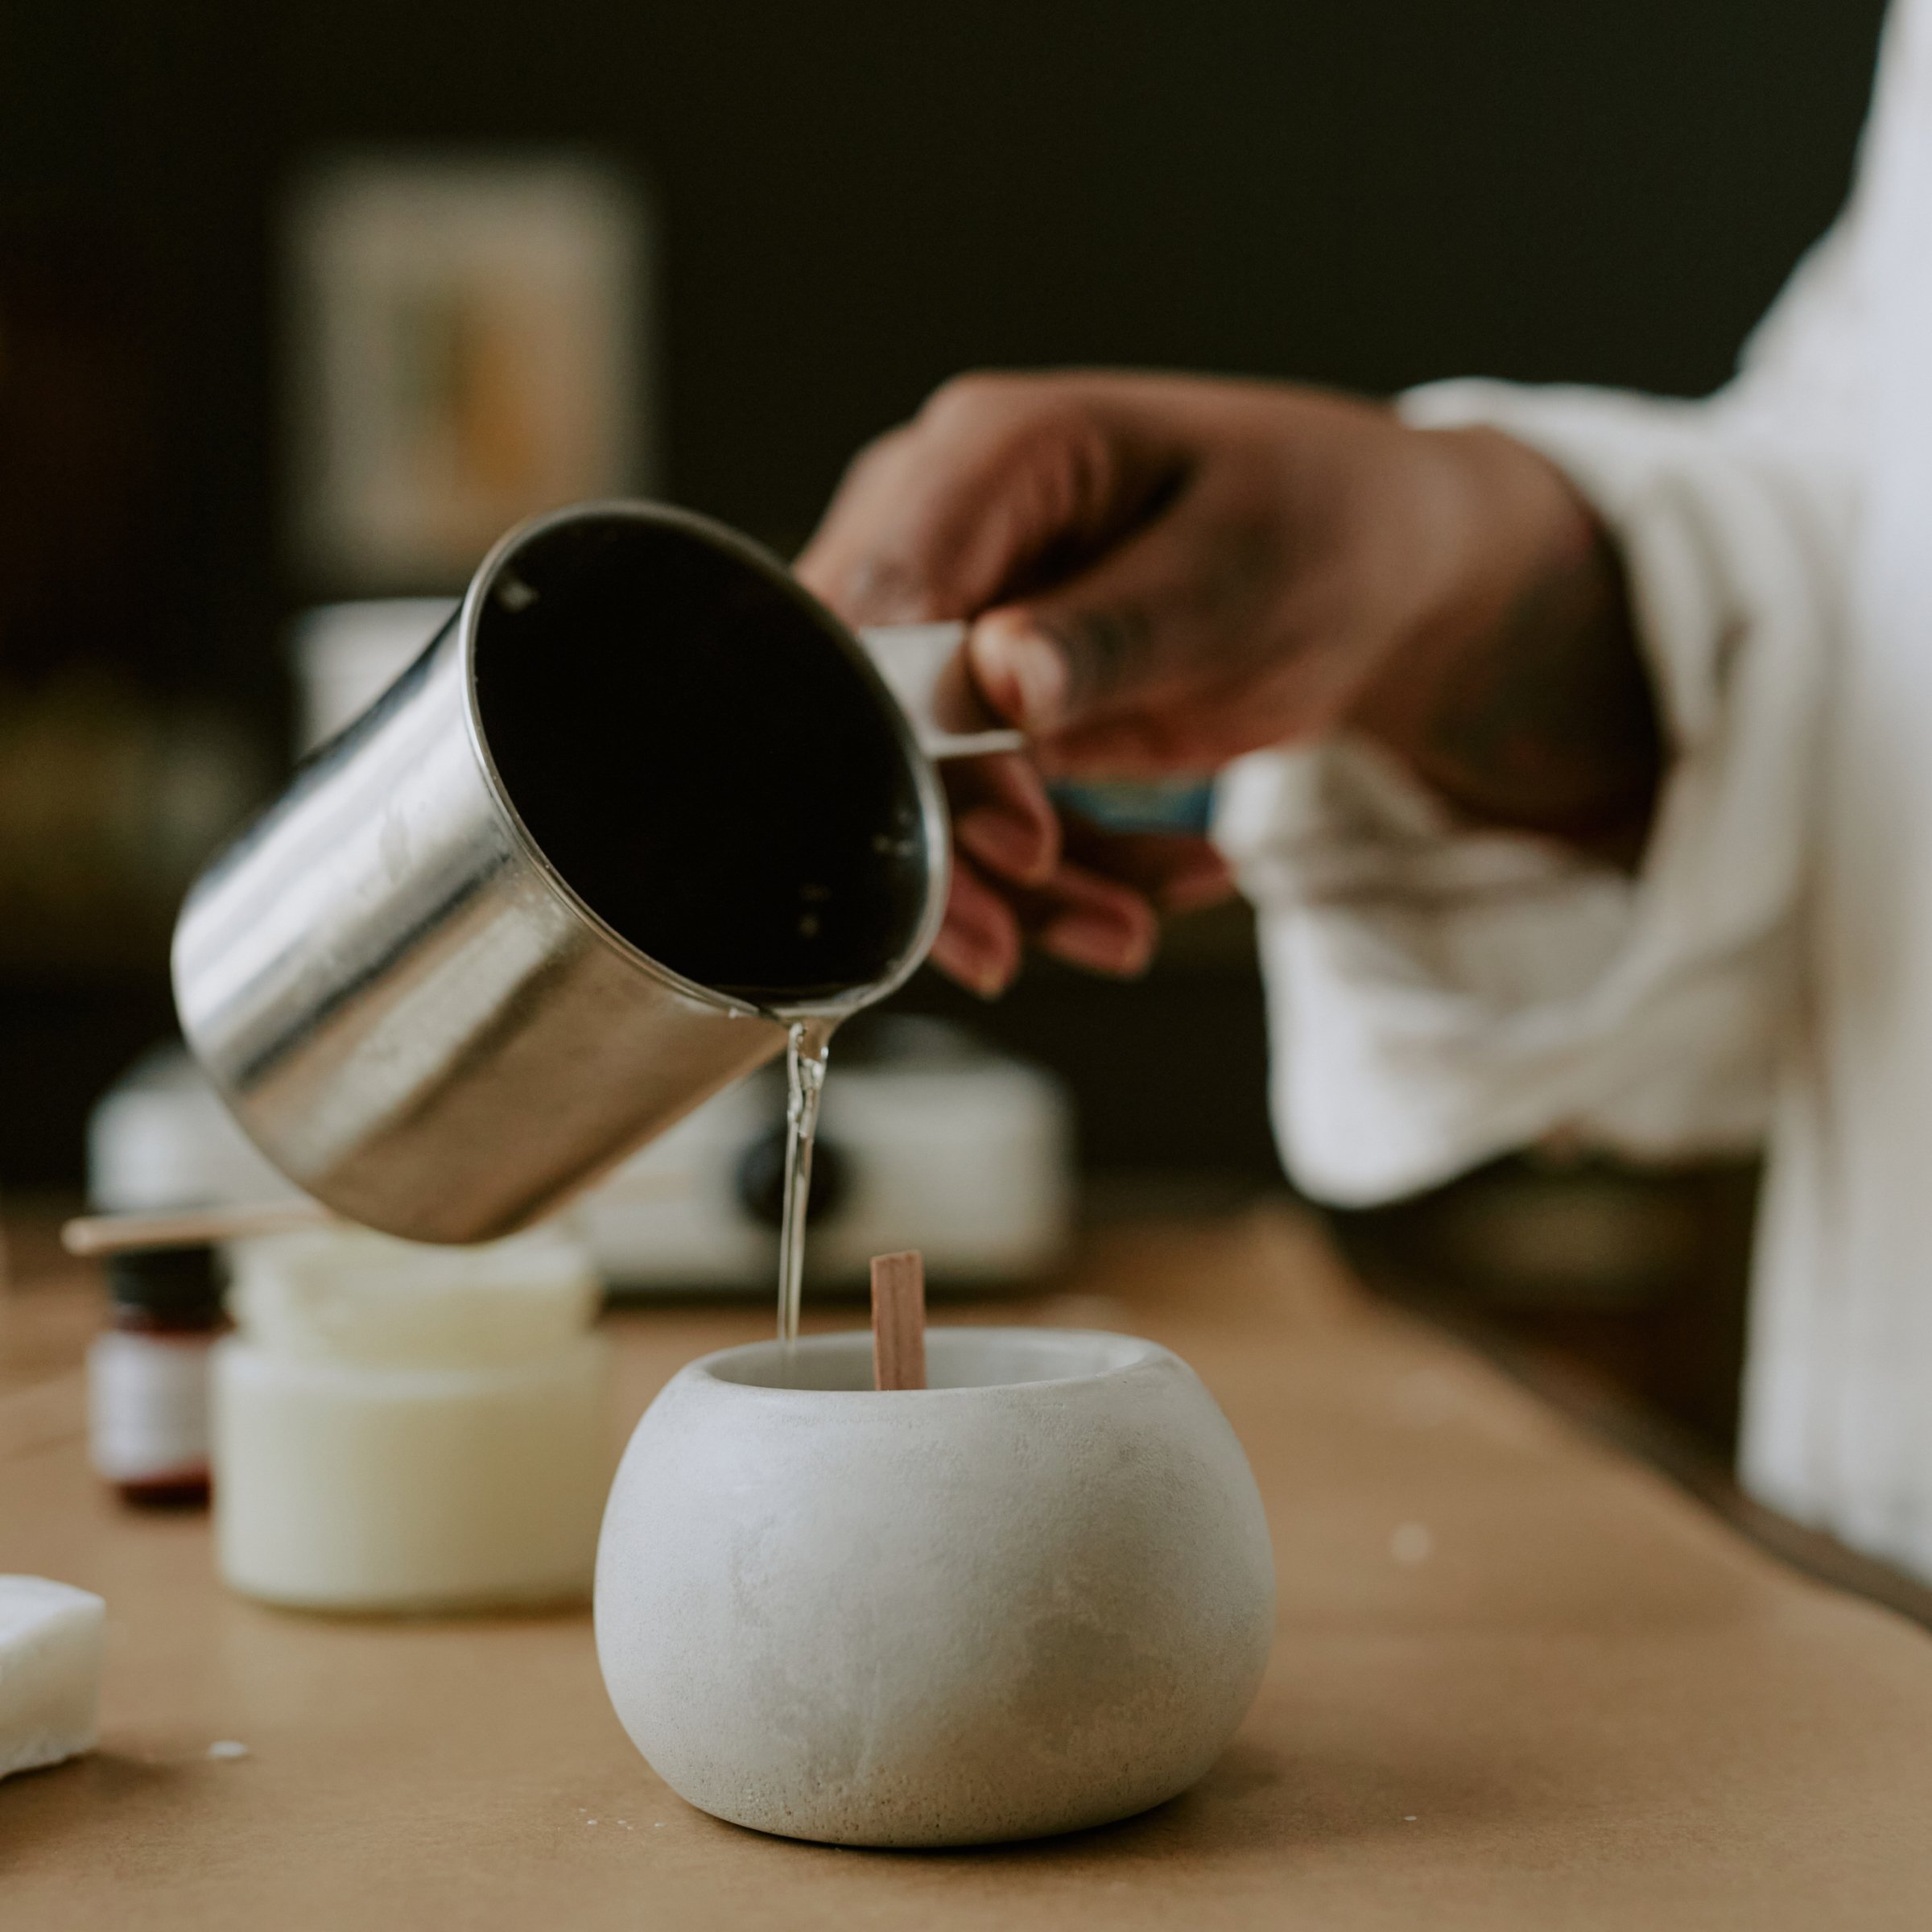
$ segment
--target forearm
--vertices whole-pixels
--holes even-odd
[[[1463,530],[1458,539],[1480,564],[1458,574],[1455,592],[1430,612],[1363,696],[1349,723],[1393,753],[1460,814],[1475,821],[1554,836],[1620,863],[1632,863],[1643,846],[1666,755],[1651,682],[1634,642],[1620,559],[1606,530],[1564,477],[1542,456],[1496,431],[1430,431]]]

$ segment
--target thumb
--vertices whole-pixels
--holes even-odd
[[[1183,510],[1162,515],[1080,575],[1050,591],[987,613],[975,623],[967,641],[968,663],[983,696],[997,712],[1034,736],[1049,738],[1132,712],[1199,680],[1259,617],[1263,598],[1259,573],[1216,560],[1228,551]]]

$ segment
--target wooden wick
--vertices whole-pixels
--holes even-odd
[[[924,1283],[923,1256],[916,1250],[878,1256],[871,1260],[872,1316],[876,1389],[922,1389],[926,1388]]]
[[[147,1250],[204,1245],[250,1236],[336,1225],[338,1218],[317,1202],[298,1200],[162,1212],[118,1213],[70,1220],[61,1228],[62,1245],[71,1255],[89,1257]]]

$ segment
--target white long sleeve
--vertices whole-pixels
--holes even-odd
[[[1418,391],[1405,406],[1421,423],[1489,423],[1546,452],[1593,502],[1620,543],[1673,758],[1649,852],[1635,880],[1591,869],[1552,847],[1460,832],[1415,787],[1353,749],[1251,760],[1228,777],[1221,829],[1260,907],[1274,1027],[1275,1115],[1290,1165],[1316,1193],[1357,1202],[1417,1187],[1566,1121],[1620,1149],[1661,1155],[1769,1133],[1770,1158],[1755,1264],[1740,1473],[1757,1496],[1932,1579],[1932,0],[1901,0],[1889,25],[1853,205],[1758,332],[1737,383],[1703,405],[1476,384]]]
[[[1805,875],[1824,672],[1844,621],[1843,545],[1852,510],[1845,389],[1856,382],[1843,331],[1857,295],[1857,242],[1852,217],[1805,267],[1754,343],[1740,382],[1712,402],[1690,405],[1579,389],[1525,390],[1485,382],[1437,385],[1404,398],[1405,415],[1423,427],[1488,423],[1549,455],[1588,497],[1618,540],[1672,758],[1646,856],[1634,880],[1532,838],[1459,830],[1421,789],[1362,745],[1256,755],[1224,777],[1216,832],[1258,910],[1273,1038],[1272,1097],[1278,1138],[1296,1179],[1318,1197],[1356,1203],[1414,1190],[1561,1125],[1639,1157],[1734,1146],[1757,1137],[1769,1115],[1781,1020],[1793,980],[1794,914]]]

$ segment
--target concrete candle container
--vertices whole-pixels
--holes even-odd
[[[875,1847],[960,1844],[1055,1834],[1128,1816],[1174,1796],[1199,1778],[1229,1740],[1257,1690],[1273,1633],[1274,1567],[1262,1507],[1241,1447],[1212,1397],[1183,1361],[1154,1344],[1110,1332],[942,1327],[928,1332],[928,1388],[875,1392],[869,1335],[847,1333],[803,1340],[789,1364],[776,1342],[729,1349],[687,1365],[661,1393],[633,1436],[607,1506],[598,1558],[595,1616],[601,1666],[619,1719],[652,1767],[690,1803],[725,1819],[786,1836]]]

